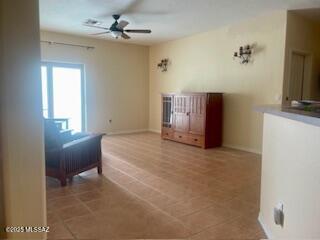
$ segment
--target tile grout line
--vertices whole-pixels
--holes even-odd
[[[192,160],[185,160],[181,168],[177,163],[171,165],[171,169],[177,169],[178,173],[172,172],[170,168],[170,160],[182,158],[194,150],[190,148],[185,148],[181,145],[175,145],[168,142],[170,149],[166,156],[161,156],[162,143],[158,136],[150,136],[147,134],[132,134],[131,136],[111,137],[111,139],[118,139],[111,144],[116,150],[116,152],[102,152],[106,155],[111,154],[112,158],[122,162],[118,166],[114,160],[109,163],[103,162],[104,167],[112,169],[110,178],[103,175],[102,183],[110,181],[130,195],[147,205],[146,211],[151,212],[155,210],[160,212],[170,219],[170,221],[174,221],[182,225],[189,233],[186,239],[206,231],[210,228],[227,223],[246,215],[241,214],[228,220],[207,226],[196,233],[190,233],[193,231],[188,226],[177,217],[172,215],[161,207],[156,204],[151,202],[151,198],[144,194],[144,187],[146,190],[150,189],[166,197],[175,201],[175,203],[169,203],[168,206],[173,206],[176,204],[183,204],[186,199],[206,198],[211,199],[205,195],[201,195],[209,192],[211,187],[207,184],[197,180],[197,174],[200,178],[202,175],[204,179],[210,177],[201,172],[201,168],[206,168],[208,159],[211,159],[211,153],[207,155],[203,155],[200,151],[196,151],[195,156],[204,160],[194,165],[197,171],[189,171],[188,166]],[[232,157],[231,167],[233,163],[240,167],[243,166],[244,159],[247,158],[246,154],[241,152],[228,152],[228,149],[223,149],[218,152],[220,158],[224,155],[229,158]],[[235,193],[233,197],[227,200],[227,202],[236,199],[248,205],[251,205],[251,198],[250,191],[246,192],[250,195],[240,195],[243,188],[240,183],[239,188],[235,188]],[[100,198],[84,201],[79,198],[79,194],[90,192],[92,190],[88,190],[78,193],[72,192],[70,195],[76,198],[79,202],[91,215],[96,216],[97,212],[90,209],[87,204]],[[148,151],[148,155],[140,152],[144,149],[149,147],[160,154],[153,158],[149,165],[152,171],[144,170],[141,166],[148,158],[150,154],[152,155],[153,151]],[[152,186],[148,184],[144,180],[144,173],[148,174],[152,177],[159,179],[159,184]],[[215,205],[219,205],[216,200],[207,206],[181,216],[183,217],[191,215],[209,208]],[[166,193],[153,186],[158,186],[162,188],[161,181],[175,187]],[[118,157],[120,147],[129,145],[129,152],[122,156]],[[190,188],[182,182],[190,176],[196,180],[189,182],[195,184]],[[144,195],[141,195],[139,186],[131,190],[128,184],[137,182],[142,185],[141,192]],[[75,239],[78,237],[69,229],[64,220],[58,215],[59,219]],[[173,151],[178,146],[177,154],[169,159],[165,157]],[[255,191],[254,177],[247,177],[250,183],[252,179],[251,191]],[[169,181],[164,178],[162,171],[172,176]],[[95,190],[104,197],[104,193],[98,187]],[[196,190],[197,185],[204,187],[201,191]],[[247,172],[255,172],[255,165]],[[75,216],[66,220],[67,221],[81,216]],[[177,186],[178,194],[173,194]],[[245,178],[243,185],[248,186]],[[210,164],[209,168],[214,167],[215,164]],[[136,173],[139,175],[131,175],[130,172]],[[213,159],[212,163],[220,160]],[[162,174],[157,175],[153,172],[158,172]],[[223,182],[223,175],[221,175],[221,182]],[[161,167],[161,163],[164,163],[164,168]],[[195,191],[198,195],[191,194]],[[59,197],[52,199],[54,200],[60,199]],[[95,173],[89,173],[88,176],[92,175]],[[171,193],[176,196],[178,197],[172,197]],[[132,153],[132,159],[129,157]],[[124,160],[128,157],[128,161]],[[138,173],[142,171],[140,176]],[[216,195],[209,195],[214,197]],[[252,156],[248,154],[248,157]],[[144,161],[139,159],[144,159]],[[211,170],[206,171],[210,172]]]

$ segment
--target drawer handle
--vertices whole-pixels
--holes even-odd
[[[169,135],[167,132],[166,135]]]
[[[182,138],[182,136],[179,136],[179,138]]]
[[[194,141],[198,141],[198,139],[194,139]]]

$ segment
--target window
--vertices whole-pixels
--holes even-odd
[[[42,64],[41,70],[42,82],[42,87],[43,115],[45,118],[64,119],[68,119],[69,123],[69,128],[79,132],[84,130],[84,88],[83,65],[75,64],[49,63],[47,62]]]
[[[47,68],[46,66],[42,66],[41,69],[42,88],[42,105],[43,115],[46,119],[47,118],[49,117],[48,112],[48,86],[47,81],[48,83],[47,72]]]

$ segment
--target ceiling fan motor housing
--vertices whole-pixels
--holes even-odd
[[[123,33],[123,29],[121,29],[117,27],[118,25],[118,21],[117,21],[120,17],[120,15],[118,14],[114,14],[116,15],[112,15],[115,20],[115,22],[111,25],[110,29],[112,32],[117,31]]]
[[[117,20],[121,17],[120,16],[119,14],[115,14],[113,15],[112,15],[115,20]]]

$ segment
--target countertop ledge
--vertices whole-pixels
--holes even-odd
[[[313,125],[319,127],[320,127],[320,119],[319,117],[311,116],[309,116],[313,114],[304,111],[288,109],[284,110],[283,109],[281,105],[264,105],[260,106],[257,106],[253,109],[257,112],[265,113],[270,114],[297,121],[302,122],[306,124]]]

